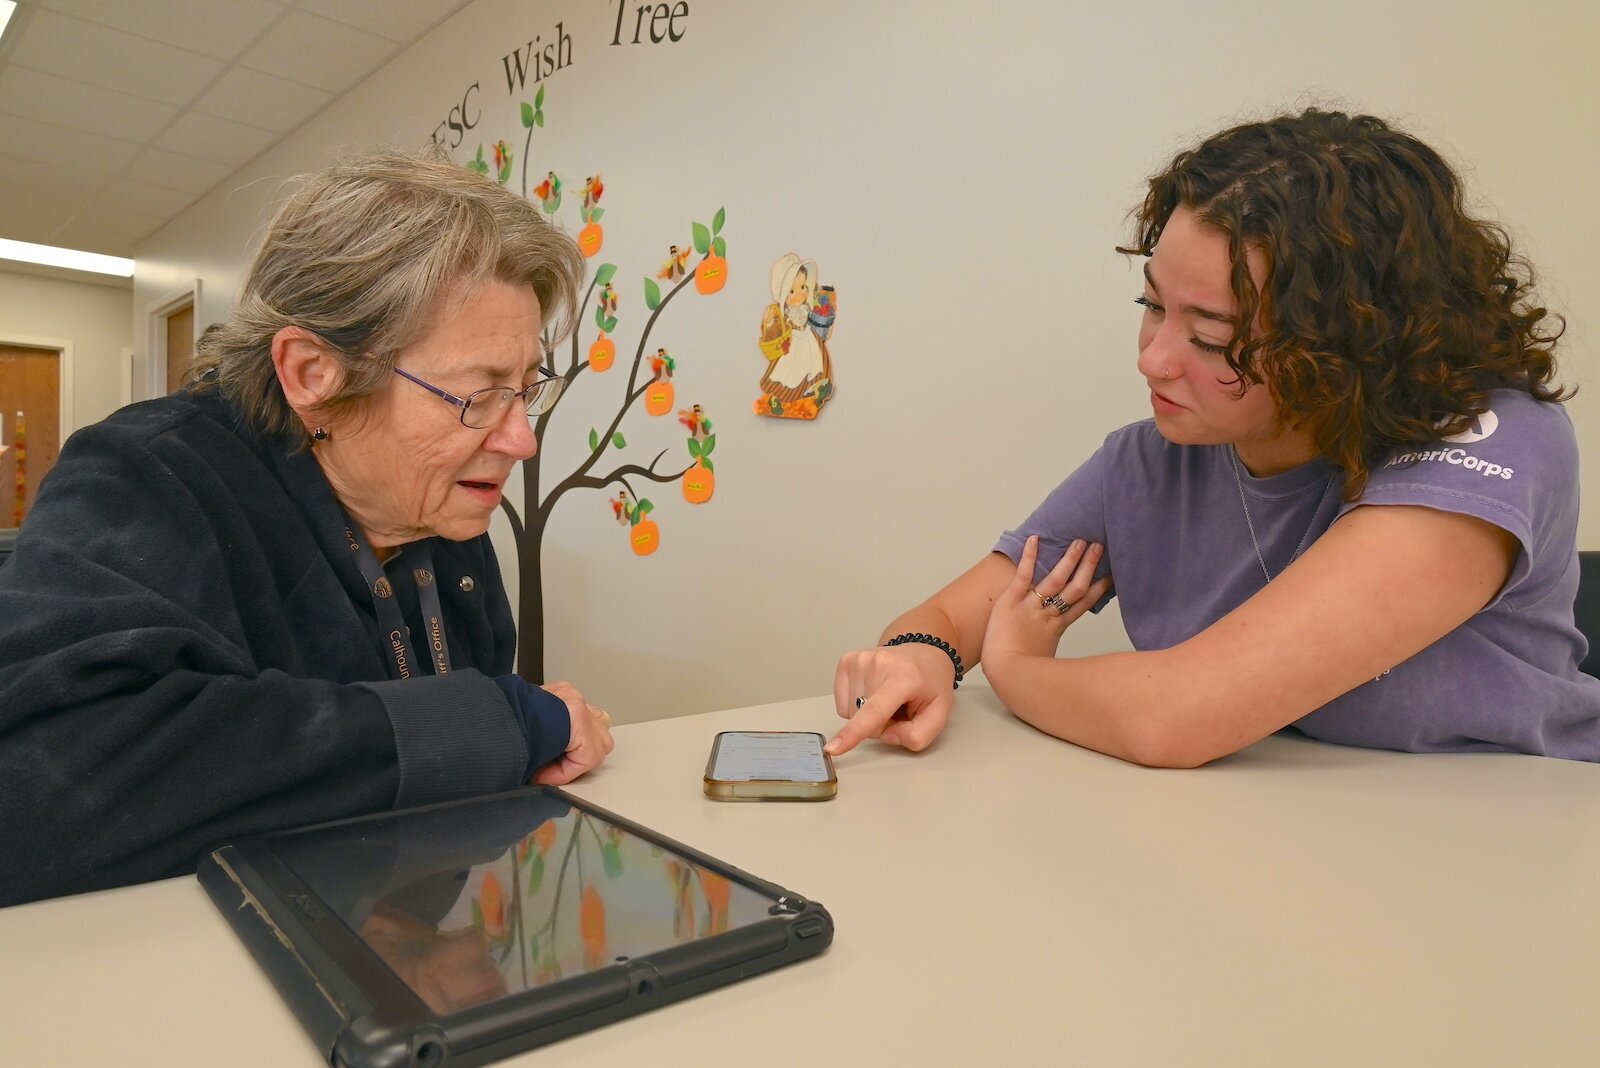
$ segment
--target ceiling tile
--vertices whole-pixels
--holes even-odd
[[[140,96],[172,104],[185,104],[218,75],[224,65],[209,57],[48,10],[35,10],[10,54],[11,62],[33,69],[55,72],[104,88],[120,90],[136,85]]]
[[[35,162],[52,164],[65,170],[79,171],[98,176],[120,171],[136,156],[142,146],[115,138],[97,137],[64,127],[0,113],[0,143],[8,154]]]
[[[99,174],[88,175],[82,172],[67,170],[52,164],[43,164],[9,155],[0,155],[0,188],[6,189],[6,196],[0,199],[7,203],[22,199],[21,191],[45,183],[66,193],[91,191],[104,183],[106,176]]]
[[[279,133],[289,133],[333,99],[333,93],[242,67],[232,67],[193,104],[194,110],[213,116],[230,119]]]
[[[69,14],[84,20],[161,42],[180,43],[182,47],[220,59],[234,59],[286,9],[274,0],[228,0],[224,4],[213,0],[40,0],[40,6]]]
[[[159,147],[183,155],[193,156],[237,168],[250,160],[279,139],[277,134],[226,120],[193,112],[185,112],[154,143]]]
[[[59,229],[55,240],[60,246],[111,255],[133,257],[138,244],[163,226],[166,221],[147,217],[114,216],[103,219],[81,217]]]
[[[49,179],[43,176],[20,180],[15,176],[9,176],[6,183],[9,196],[0,205],[0,237],[27,240],[12,232],[14,224],[29,218],[49,227],[57,226],[71,218],[82,206],[90,191],[83,189],[65,189],[49,184]],[[4,163],[0,161],[0,171],[4,171]]]
[[[171,189],[181,190],[198,195],[206,194],[236,169],[230,165],[177,154],[154,148],[147,148],[124,172],[129,179]]]
[[[172,106],[8,63],[0,72],[0,111],[40,121],[51,122],[99,136],[114,136],[141,142],[155,136],[178,112]]]
[[[409,43],[466,5],[472,0],[302,0],[300,8],[398,42]]]
[[[51,216],[30,216],[13,219],[6,210],[0,208],[0,234],[10,239],[37,244],[71,248],[80,247],[68,244],[61,236],[64,224],[63,219]],[[109,252],[104,247],[83,248],[83,250],[101,252],[105,254],[122,254]]]
[[[368,75],[399,48],[393,41],[303,11],[294,11],[268,31],[239,61],[245,66],[335,93],[341,93]]]
[[[93,195],[90,201],[96,207],[112,213],[156,217],[165,222],[197,199],[197,194],[124,179],[115,179]]]

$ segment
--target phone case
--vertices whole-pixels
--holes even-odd
[[[726,780],[713,777],[723,737],[729,733],[748,733],[744,732],[719,732],[714,741],[703,778],[703,788],[705,795],[715,800],[734,801],[818,801],[831,799],[837,795],[838,780],[830,757],[824,751],[823,758],[829,778],[819,781],[771,780]],[[766,734],[816,734],[816,732],[755,732]]]
[[[457,809],[470,819],[473,807],[533,792],[556,799],[771,900],[767,918],[453,1012],[437,1013],[281,858],[270,842],[279,835],[254,836],[219,848],[201,861],[196,877],[277,988],[328,1064],[350,1068],[404,1065],[481,1065],[819,954],[832,942],[833,920],[824,907],[550,786],[325,824],[304,830],[347,836],[359,858],[369,824],[392,817]]]

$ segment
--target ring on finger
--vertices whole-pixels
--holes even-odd
[[[1053,595],[1046,598],[1042,597],[1041,599],[1044,605],[1053,609],[1059,614],[1064,614],[1072,607],[1072,603],[1064,600],[1058,595]]]
[[[1051,603],[1050,599],[1035,588],[1030,588],[1030,590],[1040,601],[1042,606],[1049,607]]]
[[[867,700],[866,696],[858,696],[855,700],[855,707],[858,711],[863,707]]]

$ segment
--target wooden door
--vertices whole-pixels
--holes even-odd
[[[0,344],[0,440],[6,448],[0,467],[7,475],[20,474],[0,482],[0,527],[17,526],[32,503],[41,480],[55,464],[60,448],[60,356],[57,350]]]
[[[184,384],[184,378],[194,358],[194,309],[192,303],[169,314],[166,320],[166,387],[169,394],[178,391]]]

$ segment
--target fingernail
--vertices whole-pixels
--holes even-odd
[[[836,755],[839,751],[841,747],[838,739],[831,739],[824,746],[824,751],[830,755]]]

